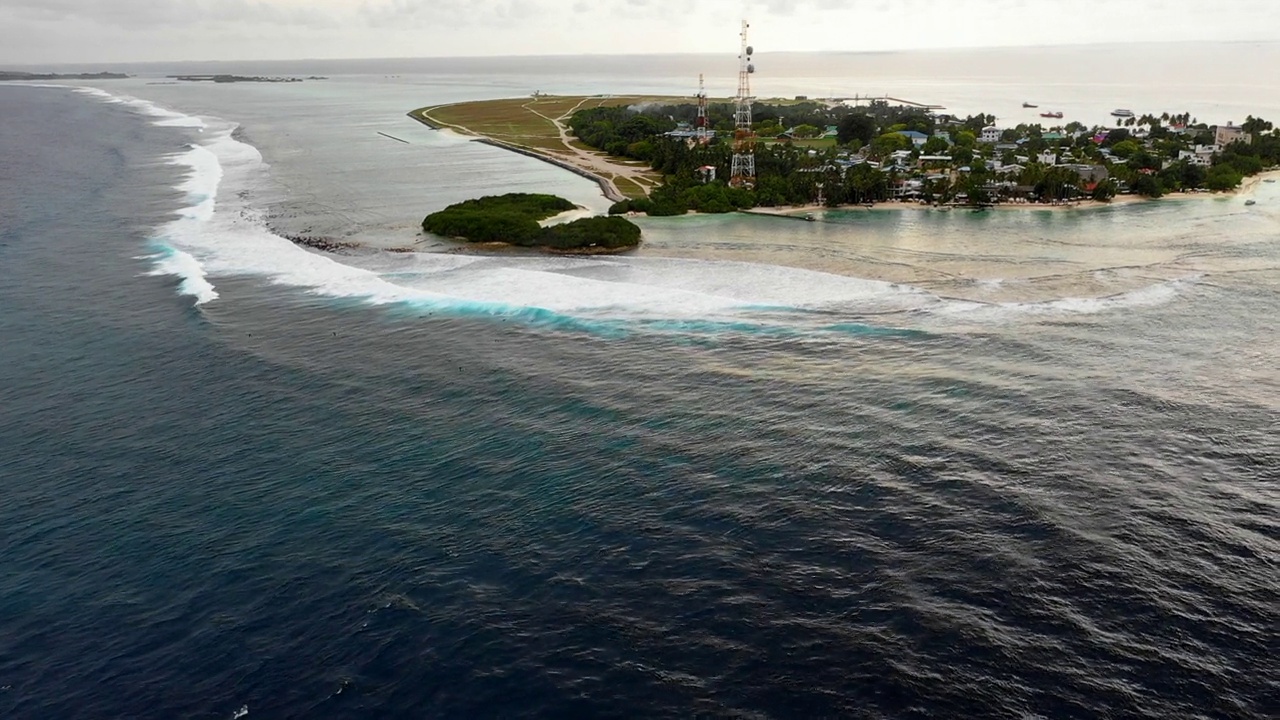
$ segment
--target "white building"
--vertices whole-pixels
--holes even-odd
[[[1178,160],[1187,160],[1190,164],[1204,167],[1208,167],[1212,165],[1213,158],[1216,148],[1212,146],[1197,145],[1193,150],[1183,150],[1179,152]]]
[[[891,152],[890,159],[894,166],[904,169],[910,167],[912,151],[902,150]]]
[[[1229,123],[1225,126],[1218,126],[1214,128],[1215,134],[1215,145],[1219,148],[1223,148],[1234,142],[1241,141],[1248,143],[1252,143],[1252,137],[1247,133],[1245,133],[1241,127]]]
[[[980,142],[994,144],[1000,142],[1002,134],[1002,130],[995,126],[984,127],[981,133]]]
[[[1040,164],[1051,166],[1057,165],[1057,157],[1056,153],[1050,150],[1047,150],[1042,152],[1038,155],[1037,160]]]

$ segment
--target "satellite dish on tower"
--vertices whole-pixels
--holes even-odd
[[[747,72],[752,75],[755,71],[754,65],[750,63],[747,67]]]
[[[753,54],[754,50],[753,46],[748,46],[746,49],[746,54],[749,56]]]

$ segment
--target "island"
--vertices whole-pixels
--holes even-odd
[[[563,198],[547,194],[511,193],[498,196],[488,196],[456,203],[429,215],[422,222],[423,231],[444,237],[460,239],[470,243],[493,244],[542,249],[552,252],[571,254],[611,254],[630,250],[640,245],[641,229],[632,222],[617,216],[588,217],[561,224],[542,226],[539,222],[576,209],[576,205]]]
[[[212,74],[210,75],[172,75],[167,77],[174,80],[185,82],[240,83],[299,83],[305,80],[324,80],[328,78],[316,76],[310,76],[305,78],[297,77],[251,76],[246,76],[227,74]]]
[[[777,214],[816,208],[908,207],[985,209],[991,207],[1048,209],[1101,206],[1118,199],[1153,199],[1172,194],[1229,193],[1258,181],[1261,172],[1280,168],[1280,133],[1271,122],[1250,115],[1241,123],[1209,124],[1189,113],[1125,114],[1106,126],[1091,126],[1043,112],[1044,121],[1001,128],[992,114],[953,116],[938,106],[887,98],[757,100],[752,107],[752,130],[744,139],[734,125],[734,105],[726,100],[710,101],[699,133],[698,104],[693,99],[655,96],[537,96],[417,108],[409,116],[434,128],[474,137],[480,141],[544,160],[596,179],[617,214],[679,215],[690,211],[719,213],[744,210]],[[734,146],[746,139],[755,155],[756,176],[746,183],[729,183]]]
[[[97,80],[126,79],[130,76],[125,74],[109,72],[87,73],[37,73],[10,71],[0,71],[0,81],[39,81],[62,80]]]

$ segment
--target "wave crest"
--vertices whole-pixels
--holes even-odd
[[[804,331],[868,333],[867,317],[933,317],[932,326],[954,319],[994,321],[1059,314],[1092,314],[1118,308],[1168,303],[1191,279],[1163,283],[1109,297],[1060,299],[1028,303],[985,303],[945,298],[913,286],[781,266],[729,261],[621,256],[608,258],[462,256],[437,253],[379,253],[339,259],[303,249],[271,231],[249,197],[268,167],[257,149],[234,136],[237,126],[221,123],[170,161],[187,169],[179,188],[190,203],[159,231],[156,273],[180,276],[179,291],[203,304],[219,298],[210,277],[252,275],[328,297],[361,299],[372,304],[400,303],[415,311],[499,317],[531,325],[614,333],[623,327],[661,332],[774,332],[779,326]],[[169,110],[149,102],[83,87],[79,91],[107,102],[124,103],[165,126],[211,129],[204,120]]]

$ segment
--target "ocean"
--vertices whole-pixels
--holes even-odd
[[[425,213],[491,192],[552,191],[597,212],[609,206],[593,183],[546,164],[424,128],[404,114],[427,104],[540,92],[693,92],[688,76],[712,58],[641,58],[346,61],[129,67],[136,77],[89,87],[0,85],[0,718],[738,717],[761,718],[1271,718],[1280,697],[1280,183],[1258,183],[1245,195],[1168,200],[1094,210],[967,213],[828,211],[815,223],[742,215],[641,219],[646,245],[633,255],[589,258],[462,254],[417,229]],[[1020,121],[1024,99],[1101,121],[1112,107],[1192,112],[1209,122],[1280,116],[1280,90],[1229,68],[1280,56],[1277,45],[1165,46],[759,58],[761,95],[887,94]],[[212,72],[330,77],[300,84],[169,85],[165,74]],[[281,234],[324,235],[360,246],[334,255],[298,248]]]

